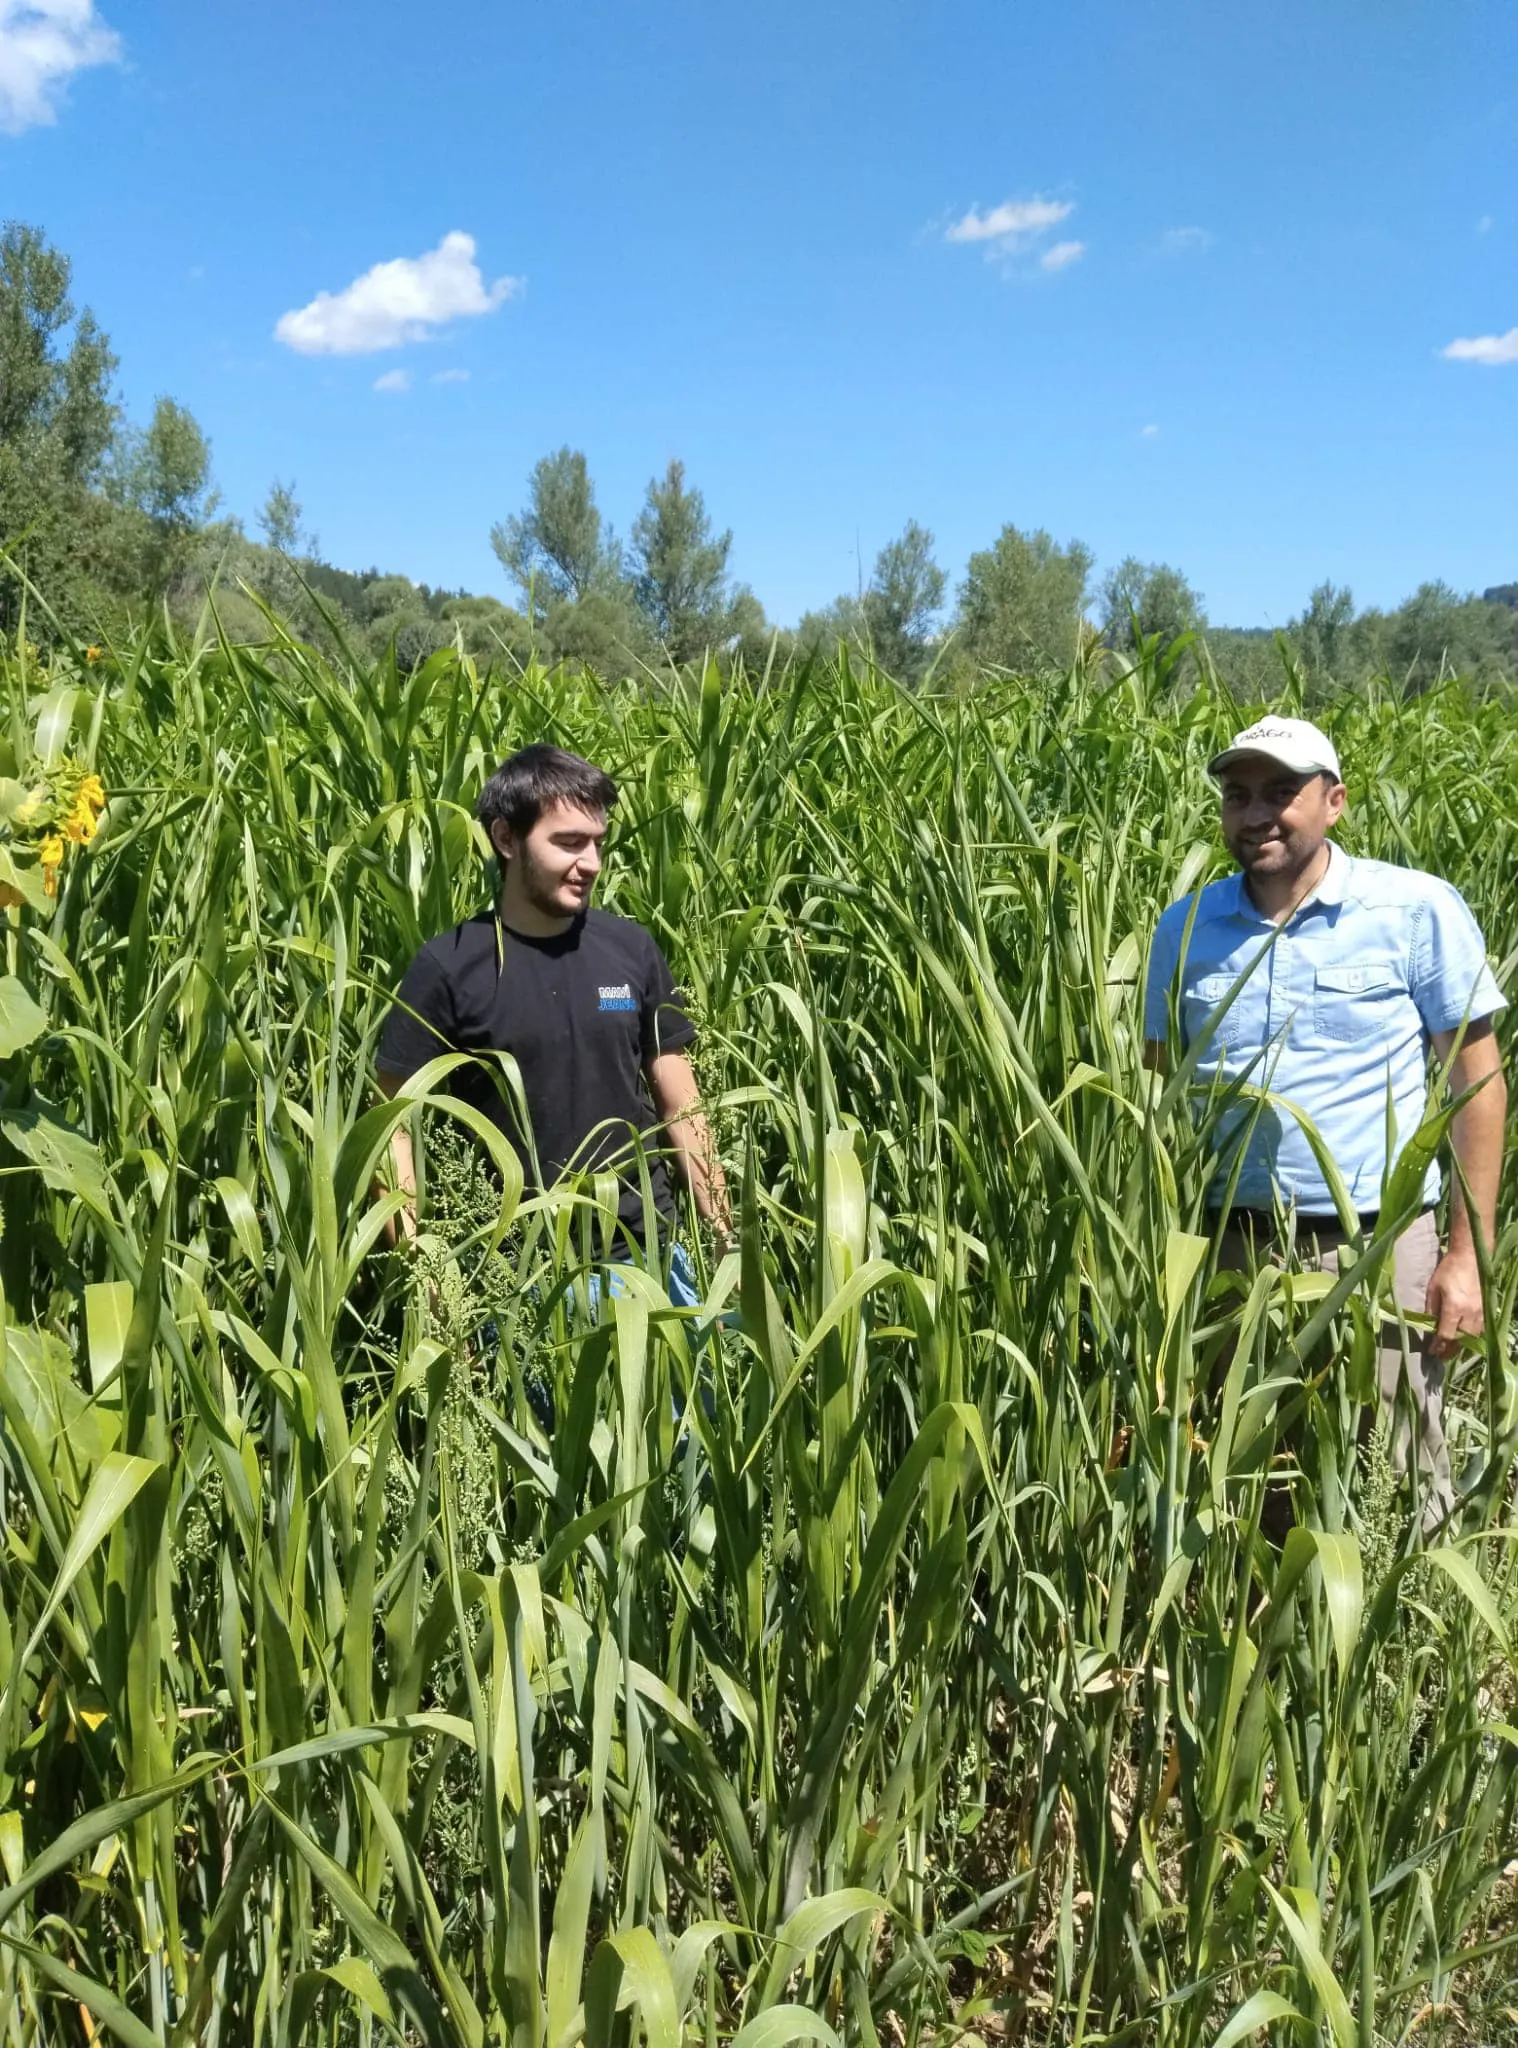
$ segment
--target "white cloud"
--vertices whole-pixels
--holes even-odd
[[[399,258],[377,264],[339,293],[322,292],[306,306],[285,313],[274,328],[276,338],[299,353],[344,355],[376,352],[427,338],[430,332],[455,319],[491,313],[522,288],[520,279],[504,276],[487,285],[475,260],[474,237],[456,230],[444,236],[438,248],[417,258]]]
[[[1202,254],[1211,246],[1214,238],[1209,230],[1198,226],[1187,226],[1166,230],[1160,238],[1160,247],[1166,254]]]
[[[1060,223],[1074,210],[1073,203],[1036,197],[1026,200],[1008,200],[982,214],[973,205],[960,220],[951,224],[946,231],[946,240],[955,243],[988,243],[999,249],[1010,251],[1020,247]]]
[[[0,130],[16,134],[31,126],[52,124],[56,118],[58,93],[75,71],[121,60],[121,40],[96,12],[92,0],[0,0]]]
[[[462,384],[469,381],[470,373],[467,369],[460,367],[450,367],[437,372],[431,377],[431,382],[438,385]]]
[[[1077,240],[1070,240],[1057,243],[1044,252],[1039,260],[1042,268],[1051,271],[1060,270],[1080,260],[1085,251],[1085,244]]]
[[[1156,423],[1147,423],[1140,430],[1140,438],[1155,438],[1159,436],[1160,428]]]
[[[376,379],[372,388],[377,392],[388,394],[397,394],[407,392],[411,387],[411,374],[408,370],[398,368],[382,374]]]
[[[1503,334],[1455,339],[1441,351],[1446,360],[1471,362],[1491,366],[1518,362],[1518,325]]]

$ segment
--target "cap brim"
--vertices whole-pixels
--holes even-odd
[[[1261,745],[1228,748],[1207,763],[1207,774],[1215,779],[1236,762],[1251,758],[1269,760],[1304,778],[1317,774],[1331,774],[1337,782],[1341,777],[1337,765],[1301,755],[1292,750]]]

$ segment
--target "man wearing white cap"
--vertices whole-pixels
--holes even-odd
[[[1293,1211],[1297,1244],[1315,1240],[1322,1265],[1333,1270],[1345,1236],[1334,1199],[1294,1108],[1317,1127],[1367,1235],[1380,1209],[1384,1179],[1425,1113],[1430,1046],[1458,1096],[1476,1090],[1453,1118],[1452,1143],[1485,1244],[1494,1243],[1507,1094],[1491,1018],[1504,1006],[1473,916],[1456,889],[1429,874],[1348,856],[1327,838],[1347,803],[1336,750],[1320,729],[1303,720],[1268,716],[1242,732],[1208,767],[1220,788],[1222,834],[1241,871],[1171,906],[1160,920],[1151,952],[1144,1010],[1149,1064],[1161,1067],[1173,1028],[1182,1049],[1198,1048],[1197,1079],[1268,1090],[1264,1104],[1245,1099],[1220,1120],[1216,1200],[1230,1204],[1223,1263],[1243,1264],[1250,1240],[1263,1249],[1278,1235],[1278,1216]],[[1429,1167],[1422,1211],[1397,1240],[1393,1286],[1398,1306],[1435,1320],[1428,1335],[1390,1330],[1380,1356],[1382,1412],[1395,1409],[1405,1361],[1417,1431],[1400,1415],[1392,1436],[1395,1463],[1414,1463],[1427,1528],[1439,1522],[1455,1498],[1442,1422],[1443,1359],[1485,1325],[1472,1218],[1456,1176],[1447,1247],[1441,1253],[1434,1218],[1441,1177]]]

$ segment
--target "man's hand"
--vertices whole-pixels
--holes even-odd
[[[404,1245],[408,1250],[414,1245],[417,1237],[417,1222],[414,1198],[408,1198],[404,1206],[399,1212],[388,1217],[382,1228],[381,1236],[388,1249],[394,1250]]]
[[[383,1240],[392,1251],[404,1242],[409,1247],[414,1244],[417,1234],[415,1159],[410,1131],[404,1122],[395,1128],[390,1141],[390,1155],[395,1188],[408,1197],[398,1216],[388,1218],[382,1230]],[[394,1099],[405,1077],[380,1069],[376,1077],[379,1090],[386,1099]],[[375,1192],[383,1192],[377,1181]]]
[[[1426,1290],[1425,1311],[1438,1325],[1429,1342],[1434,1355],[1445,1358],[1456,1350],[1462,1336],[1480,1337],[1485,1329],[1484,1309],[1478,1267],[1474,1251],[1454,1250],[1445,1253],[1436,1267]]]
[[[1426,1293],[1426,1310],[1438,1325],[1429,1345],[1435,1356],[1449,1356],[1464,1335],[1479,1336],[1485,1331],[1475,1236],[1477,1229],[1488,1252],[1496,1244],[1497,1202],[1503,1155],[1507,1094],[1499,1049],[1490,1018],[1474,1020],[1462,1031],[1431,1034],[1435,1056],[1448,1069],[1451,1093],[1466,1099],[1452,1121],[1451,1143],[1459,1170],[1452,1185],[1449,1248],[1436,1268]]]
[[[730,1201],[724,1176],[700,1102],[699,1090],[688,1057],[682,1052],[670,1052],[651,1058],[644,1067],[656,1112],[665,1125],[673,1157],[689,1185],[700,1216],[715,1228],[720,1256],[735,1245]]]

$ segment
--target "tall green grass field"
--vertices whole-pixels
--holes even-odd
[[[819,2044],[1447,2044],[1518,2039],[1518,1582],[1513,1201],[1485,1261],[1489,1331],[1451,1369],[1447,1413],[1462,1504],[1427,1545],[1366,1415],[1387,1246],[1365,1240],[1342,1279],[1280,1266],[1220,1273],[1205,1203],[1209,1145],[1185,1065],[1145,1073],[1138,998],[1160,909],[1225,868],[1204,761],[1251,713],[1213,676],[1181,694],[1154,660],[914,694],[849,657],[753,676],[687,672],[615,684],[563,670],[483,674],[449,651],[408,675],[277,641],[231,646],[208,624],[198,638],[0,659],[0,2042],[585,2048]],[[525,1190],[520,1162],[452,1093],[442,1058],[387,1103],[373,1086],[375,1041],[401,971],[423,939],[488,903],[494,875],[472,804],[502,756],[549,739],[602,763],[621,786],[601,901],[652,929],[691,999],[700,1083],[741,1214],[740,1247],[722,1257],[687,1219],[704,1306],[675,1311],[654,1276],[628,1269],[594,1314],[585,1275],[606,1257],[612,1183]],[[1351,786],[1348,850],[1432,869],[1465,892],[1509,987],[1518,969],[1518,728],[1508,701],[1447,686],[1412,700],[1386,687],[1326,707]],[[425,1158],[417,1245],[393,1250],[388,1140],[407,1121]],[[1294,1487],[1296,1522],[1283,1547],[1260,1530],[1268,1481]],[[1451,1112],[1431,1073],[1426,1145]]]

